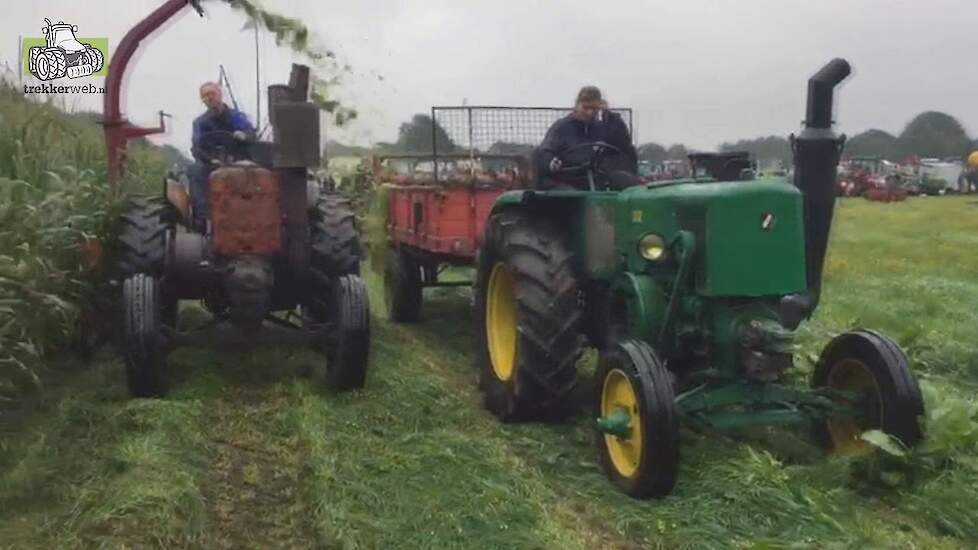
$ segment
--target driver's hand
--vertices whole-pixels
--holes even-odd
[[[549,164],[549,169],[551,172],[555,172],[559,171],[562,166],[562,162],[560,158],[554,157]]]
[[[244,131],[238,130],[239,131],[234,131],[232,135],[235,139],[239,141],[243,141],[247,140],[247,135]]]

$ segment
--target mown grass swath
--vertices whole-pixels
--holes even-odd
[[[111,195],[105,179],[105,147],[95,113],[67,114],[61,109],[57,96],[40,101],[28,100],[14,85],[0,81],[0,399],[11,399],[26,388],[39,386],[38,366],[45,355],[70,344],[75,335],[79,316],[93,298],[99,269],[100,243],[110,234],[123,197]],[[154,185],[163,170],[162,156],[148,147],[134,146],[130,153],[130,175],[124,189],[129,192]]]

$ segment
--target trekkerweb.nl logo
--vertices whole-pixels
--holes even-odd
[[[77,37],[78,26],[62,21],[53,24],[50,19],[44,18],[46,26],[42,28],[43,37],[30,37],[22,39],[23,75],[31,75],[44,82],[64,78],[74,79],[91,76],[105,76],[108,63],[108,39]],[[66,93],[70,92],[93,93],[104,93],[104,88],[92,85],[54,86],[44,84],[40,86],[25,86],[25,93]]]

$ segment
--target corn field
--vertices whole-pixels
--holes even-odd
[[[80,318],[91,305],[104,267],[103,242],[108,242],[124,196],[111,195],[105,179],[105,148],[101,129],[92,113],[67,114],[59,108],[57,96],[41,101],[28,100],[14,85],[0,82],[0,404],[42,387],[45,358],[55,352],[68,349],[77,338]],[[129,192],[154,185],[152,174],[163,174],[163,157],[149,147],[132,147],[129,158],[130,173],[123,188]]]

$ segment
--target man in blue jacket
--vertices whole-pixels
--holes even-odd
[[[230,107],[223,102],[223,94],[219,85],[213,82],[207,82],[200,86],[200,99],[208,109],[193,121],[192,153],[196,161],[191,169],[190,180],[195,226],[202,230],[206,227],[208,180],[211,172],[221,160],[222,154],[237,159],[249,158],[249,144],[255,141],[255,130],[244,113]]]

